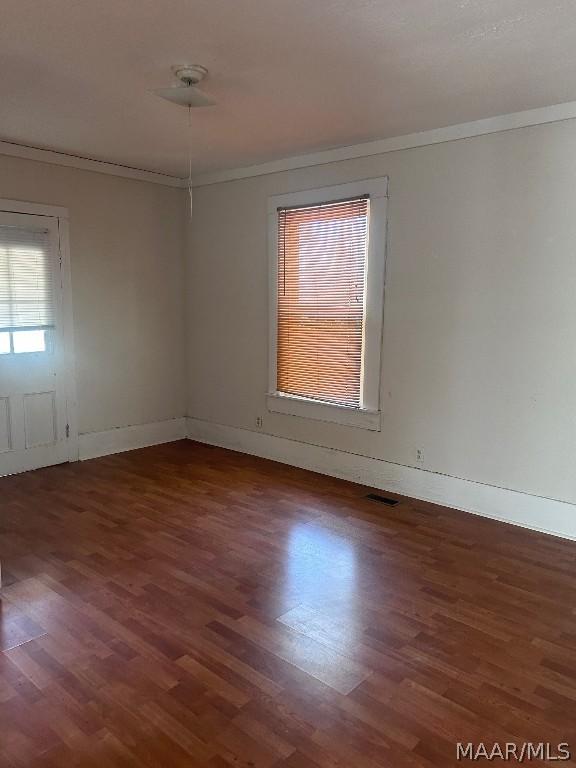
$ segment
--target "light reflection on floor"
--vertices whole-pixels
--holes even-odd
[[[341,652],[352,653],[359,634],[358,554],[355,542],[316,523],[298,523],[291,529],[287,545],[284,573],[282,601],[286,611],[280,618],[281,622],[295,630]]]

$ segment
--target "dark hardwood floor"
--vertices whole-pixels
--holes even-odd
[[[406,498],[393,508],[366,499],[363,487],[216,448],[183,442],[0,479],[0,556],[4,573],[0,628],[0,766],[83,766],[310,768],[408,768],[457,765],[455,743],[568,742],[576,758],[576,544]]]

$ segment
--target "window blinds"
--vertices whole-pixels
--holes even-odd
[[[362,353],[365,292],[365,278],[368,238],[369,199],[365,197],[300,207],[278,209],[278,287],[277,388],[279,392],[358,408],[361,403]]]
[[[51,274],[52,257],[48,231],[21,228],[12,226],[0,226],[0,331],[24,329],[46,329],[54,326],[54,301]]]

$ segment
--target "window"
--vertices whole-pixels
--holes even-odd
[[[360,395],[365,272],[368,241],[369,198],[364,196],[353,199],[278,210],[277,363],[277,390],[281,393],[360,408]]]
[[[50,240],[48,231],[41,229],[26,229],[15,226],[0,226],[0,354],[16,354],[48,351],[47,337],[54,326],[54,312],[53,289],[50,271]]]
[[[0,332],[0,355],[13,353],[13,354],[45,352],[49,350],[50,331],[46,330],[19,330],[21,331],[4,332]]]
[[[272,278],[271,368],[268,407],[273,411],[379,430],[379,384],[383,299],[386,219],[387,179],[377,179],[270,198],[269,208]]]

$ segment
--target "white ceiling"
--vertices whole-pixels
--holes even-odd
[[[98,0],[2,0],[0,34],[0,139],[180,176],[186,175],[187,111],[150,95],[146,90],[171,83],[170,65],[184,62],[204,64],[211,72],[203,88],[217,99],[218,106],[193,111],[193,168],[196,173],[247,165],[296,154],[379,139],[567,101],[576,100],[576,2],[570,0]]]

